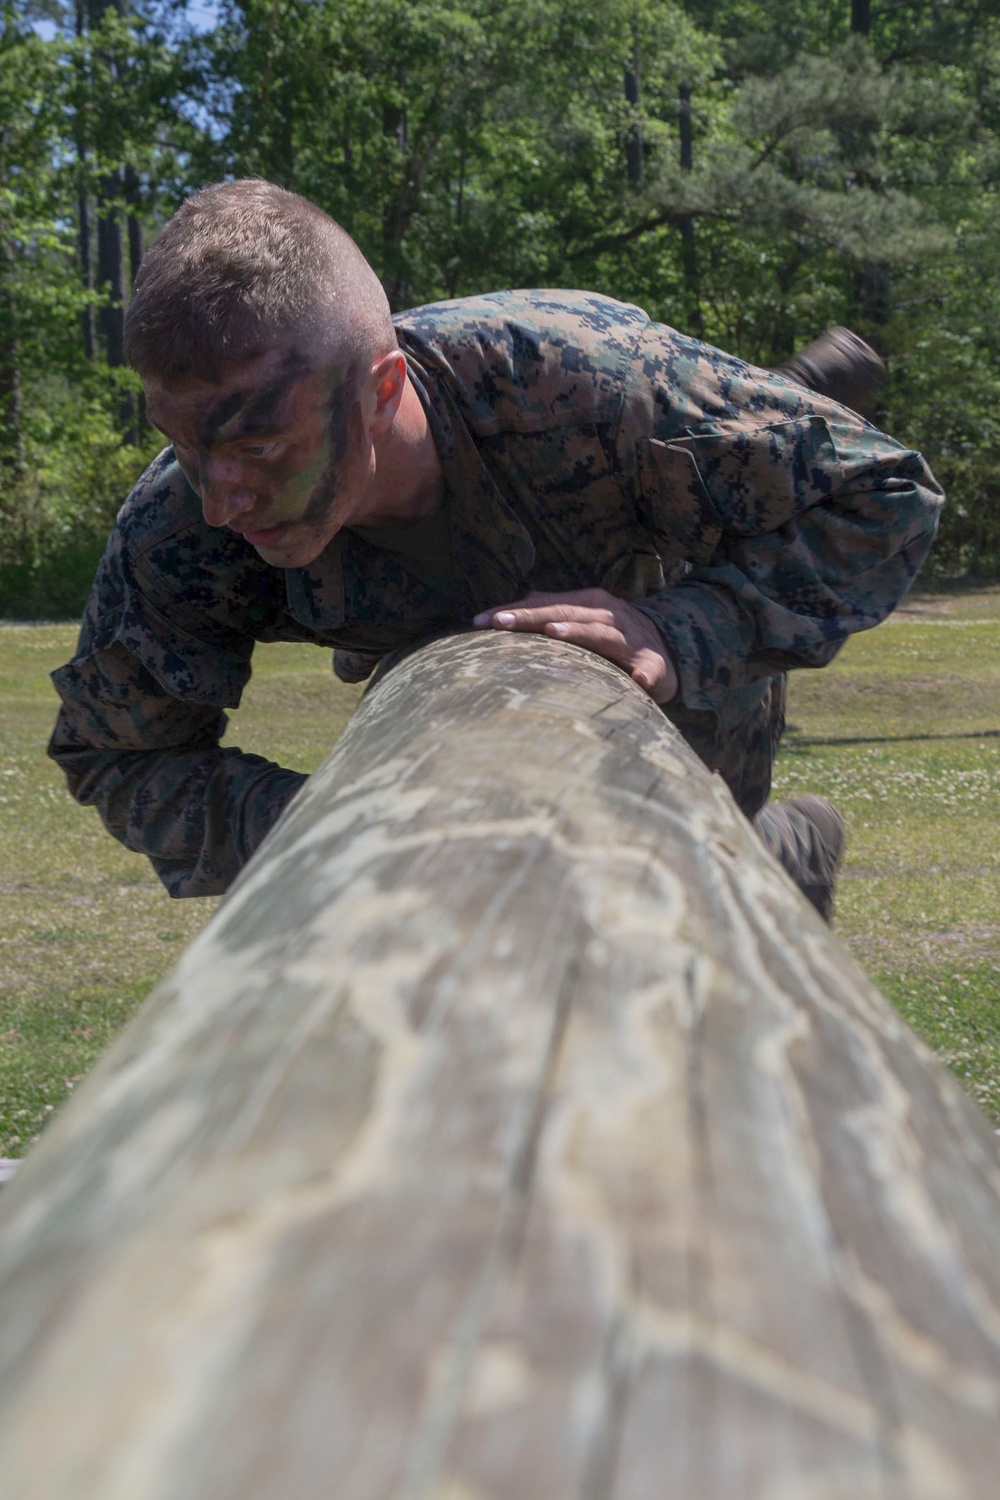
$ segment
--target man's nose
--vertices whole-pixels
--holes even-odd
[[[237,461],[213,456],[204,466],[202,504],[204,518],[207,524],[214,527],[224,526],[242,514],[252,510],[256,500],[254,492],[247,486],[241,463]]]

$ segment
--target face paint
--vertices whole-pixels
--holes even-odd
[[[268,525],[273,526],[294,523],[316,526],[330,519],[342,494],[352,451],[360,447],[361,428],[356,379],[345,379],[341,371],[335,370],[327,374],[328,395],[322,409],[324,424],[320,441],[304,462],[299,451],[290,453],[287,463],[275,465],[273,486],[266,507]]]
[[[293,457],[294,467],[278,465],[274,477],[274,482],[266,504],[268,524],[274,526],[315,519],[326,513],[333,501],[334,471],[330,462],[330,446],[328,434],[324,431],[319,445],[310,457],[303,463],[297,455]]]
[[[327,516],[343,490],[345,480],[349,472],[352,450],[360,451],[362,436],[362,425],[357,376],[342,378],[331,388],[325,408],[326,414],[324,441],[325,466],[321,482],[315,486],[302,519],[314,524]]]
[[[285,353],[278,374],[261,389],[239,389],[228,394],[212,406],[203,419],[199,436],[201,447],[206,451],[216,446],[273,432],[282,426],[287,415],[288,399],[294,386],[309,373],[309,361],[294,348]]]
[[[296,566],[285,558],[317,554],[355,510],[368,469],[360,378],[337,365],[320,373],[313,362],[294,349],[285,350],[280,362],[263,359],[257,366],[263,379],[255,379],[254,366],[237,373],[232,390],[153,392],[156,412],[168,433],[177,433],[176,456],[183,473],[202,500],[206,521],[239,531],[275,566]]]
[[[201,450],[207,451],[217,442],[227,440],[225,435],[237,422],[250,397],[246,391],[238,390],[227,395],[211,408],[201,425],[199,436]]]

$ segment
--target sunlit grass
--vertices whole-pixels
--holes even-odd
[[[827,671],[793,676],[790,694],[790,727],[775,783],[776,796],[820,790],[833,800],[848,822],[849,844],[837,905],[837,930],[889,999],[947,1062],[994,1117],[1000,1120],[1000,590],[983,593],[920,599],[878,631],[855,639]]]
[[[96,811],[78,808],[68,797],[62,775],[44,754],[58,702],[46,674],[71,656],[77,629],[66,625],[0,625],[0,728],[4,749],[0,769],[0,885],[5,919],[0,930],[0,1156],[18,1156],[218,905],[215,899],[172,901],[143,857],[128,852],[102,830]],[[226,743],[238,743],[298,769],[311,770],[322,760],[358,700],[360,690],[339,684],[330,671],[330,653],[304,646],[274,645],[256,652],[254,676],[240,711],[232,716]]]
[[[776,796],[816,789],[831,797],[846,816],[850,841],[838,898],[837,930],[884,992],[999,1121],[1000,1101],[1000,591],[923,600],[882,629],[852,641],[830,669],[793,677],[786,749],[778,764]],[[4,748],[0,771],[0,888],[5,904],[0,939],[0,1156],[18,1156],[213,911],[216,900],[171,902],[143,858],[129,853],[102,832],[96,813],[73,805],[44,751],[56,704],[46,673],[71,655],[76,630],[70,625],[0,626],[0,719]],[[227,740],[304,771],[316,768],[361,695],[331,677],[329,652],[283,644],[259,649],[244,705],[232,718]]]

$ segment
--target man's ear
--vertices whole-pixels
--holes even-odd
[[[372,399],[370,429],[373,434],[386,432],[391,428],[403,396],[407,378],[407,370],[404,354],[397,349],[388,352],[375,361],[371,369],[369,384]]]

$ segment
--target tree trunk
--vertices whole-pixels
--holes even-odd
[[[611,665],[563,643],[488,633],[433,642],[385,675],[197,941],[63,1112],[0,1198],[0,1495],[5,1500],[419,1500],[772,1499],[810,1497],[994,1500],[1000,1454],[1000,1164],[993,1129],[881,997],[764,850],[718,778],[710,776],[647,697]]]
[[[4,234],[0,257],[0,472],[0,490],[7,488],[5,481],[20,481],[25,471],[21,367],[21,351],[14,280],[15,252],[9,238]],[[8,526],[12,524],[12,518],[5,514],[7,507],[0,504],[0,512]]]
[[[97,287],[105,299],[98,313],[97,324],[108,366],[113,369],[124,366],[124,312],[126,297],[125,247],[123,217],[124,187],[122,169],[115,169],[100,177],[97,190]],[[111,8],[120,18],[127,14],[127,0],[90,0],[90,27],[98,26],[105,11]],[[117,79],[120,73],[120,61],[109,51],[101,57],[111,79]],[[135,406],[130,397],[126,399],[126,409]]]
[[[140,198],[140,184],[138,174],[133,166],[129,164],[124,168],[124,184],[125,198],[128,205],[127,232],[129,255],[130,287],[134,284],[144,257],[144,236],[142,222],[139,216]]]
[[[97,224],[98,264],[98,287],[106,299],[98,309],[98,325],[108,366],[112,371],[125,368],[124,339],[124,321],[126,297],[125,254],[125,235],[121,205],[122,181],[120,171],[101,178],[98,195],[99,214]],[[125,443],[136,443],[138,417],[136,397],[133,391],[119,389],[118,415]]]
[[[394,191],[389,191],[383,208],[382,223],[381,278],[392,312],[405,308],[410,282],[410,273],[402,247],[419,199],[419,191],[410,170],[411,163],[405,159]],[[392,139],[396,150],[404,159],[411,143],[407,111],[391,103],[383,108],[382,128],[385,136]]]
[[[119,173],[112,173],[102,177],[99,185],[97,229],[97,286],[106,299],[98,312],[98,325],[108,366],[114,369],[124,365],[124,347],[123,332],[125,289],[124,238],[120,204],[122,188]]]
[[[629,107],[631,118],[626,139],[626,162],[627,180],[629,187],[636,190],[641,187],[643,178],[643,142],[640,113],[641,109],[641,79],[638,40],[634,35],[632,55],[624,70],[624,86],[625,100]]]
[[[96,358],[96,326],[93,296],[94,284],[92,249],[92,232],[87,174],[88,147],[85,122],[82,112],[78,108],[74,120],[74,138],[77,157],[77,168],[79,187],[77,198],[78,220],[78,249],[81,279],[87,299],[81,317],[83,343],[86,360],[92,364]],[[86,33],[86,12],[84,0],[77,0],[75,8],[75,33],[79,40]],[[80,57],[77,65],[82,74],[85,65]],[[84,79],[80,78],[81,93]]]
[[[0,465],[7,477],[17,481],[23,478],[25,471],[20,343],[16,336],[6,332],[6,325],[0,336]],[[0,318],[7,325],[6,307]]]
[[[83,189],[78,196],[78,244],[80,263],[81,280],[88,298],[81,315],[82,331],[85,356],[90,363],[95,362],[97,351],[96,321],[93,297],[94,283],[92,252],[92,236],[89,195]]]
[[[869,261],[860,266],[854,276],[854,300],[858,330],[883,358],[887,358],[889,353],[886,333],[891,315],[891,272],[888,263]],[[851,0],[851,33],[868,38],[871,28],[871,0]],[[855,173],[859,186],[873,186],[864,169]],[[881,424],[884,416],[884,406],[880,405],[872,413],[873,420]]]
[[[687,325],[696,337],[703,338],[704,332],[700,294],[700,277],[694,221],[692,216],[685,214],[680,222],[682,266],[687,306]],[[689,174],[693,171],[693,145],[691,107],[691,90],[689,85],[683,83],[679,89],[679,132],[680,164],[682,173]]]
[[[882,262],[865,262],[855,275],[855,297],[861,320],[864,322],[867,336],[880,353],[884,352],[879,342],[879,330],[884,330],[891,316],[891,274],[889,264]]]
[[[142,222],[137,211],[140,203],[140,186],[138,174],[133,166],[127,164],[124,170],[124,184],[126,200],[129,207],[127,219],[127,233],[130,277],[129,286],[129,298],[142,263],[144,252],[144,236]],[[137,446],[142,439],[146,425],[146,409],[144,392],[129,394],[128,419],[125,441]]]

